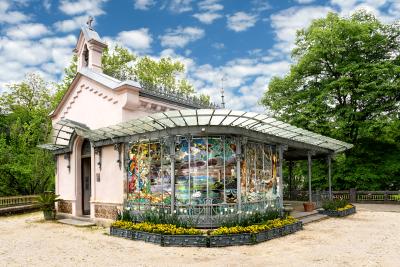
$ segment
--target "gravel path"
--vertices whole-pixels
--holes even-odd
[[[0,217],[0,266],[183,266],[319,266],[400,266],[400,205],[363,205],[359,204],[357,214],[341,219],[329,219],[304,226],[304,230],[291,235],[252,246],[221,248],[166,248],[139,241],[133,241],[107,236],[107,229],[94,227],[90,228],[78,228],[51,222],[44,222],[40,213],[34,213],[9,217]]]

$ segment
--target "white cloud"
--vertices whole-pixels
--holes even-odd
[[[44,0],[43,3],[43,7],[48,11],[50,11],[51,7],[51,1],[49,0]]]
[[[400,13],[399,2],[395,0],[363,0],[365,1],[357,0],[331,0],[331,4],[339,8],[340,15],[344,16],[348,16],[352,14],[358,10],[364,10],[376,16],[380,20],[386,23],[390,23],[394,21],[399,19]]]
[[[191,67],[188,71],[188,77],[190,82],[197,88],[200,93],[204,93],[210,95],[212,101],[218,104],[221,103],[220,90],[222,83],[221,79],[224,77],[223,87],[224,85],[226,107],[229,108],[244,110],[261,111],[264,107],[258,106],[258,102],[267,88],[268,83],[272,76],[277,75],[282,75],[288,71],[290,67],[290,63],[284,60],[280,61],[266,63],[258,56],[235,59],[228,62],[223,65],[214,67],[209,64],[197,66],[194,61]]]
[[[275,47],[283,52],[288,54],[294,46],[294,42],[296,35],[297,30],[308,27],[312,20],[320,18],[325,17],[328,12],[334,10],[330,7],[316,6],[301,7],[303,8],[294,7],[284,10],[272,15],[271,16],[272,27],[275,31],[276,35],[277,43]]]
[[[14,24],[27,21],[31,19],[29,16],[21,12],[12,10],[13,8],[9,0],[2,0],[4,1],[0,1],[0,24],[5,23]]]
[[[181,47],[181,48],[185,46],[190,42],[196,41],[204,36],[204,30],[200,28],[194,27],[179,27],[175,29],[169,29],[167,30],[165,35],[161,36],[160,35],[161,44],[162,46],[173,47]]]
[[[127,31],[123,31],[119,33],[116,39],[117,41],[121,43],[125,46],[136,51],[137,52],[142,52],[147,51],[151,48],[151,44],[153,40],[152,37],[147,28],[140,28],[142,29]]]
[[[215,20],[222,17],[222,16],[218,11],[224,10],[224,6],[219,3],[219,0],[205,0],[198,3],[198,7],[201,12],[195,14],[192,16],[196,18],[201,22],[207,24],[211,24]]]
[[[89,14],[93,16],[100,15],[105,13],[102,7],[103,4],[109,0],[75,0],[77,1],[71,0],[61,0],[60,3],[59,9],[64,13],[68,15],[76,15],[86,13],[84,14]]]
[[[257,17],[258,16],[243,12],[236,12],[235,14],[227,16],[227,24],[228,28],[234,31],[238,32],[247,30],[249,28],[254,26],[257,20]]]
[[[13,39],[7,36],[1,37],[0,40],[0,65],[2,66],[2,70],[0,73],[0,90],[5,88],[5,84],[21,81],[27,73],[34,72],[39,72],[48,79],[54,81],[58,79],[63,70],[69,63],[72,57],[72,50],[76,42],[76,37],[72,35],[61,37],[48,37],[37,40],[21,39]]]
[[[222,17],[222,15],[217,13],[211,13],[205,12],[207,13],[197,13],[192,16],[196,18],[201,22],[207,24],[211,24],[215,20]]]
[[[206,0],[199,2],[198,6],[200,10],[204,11],[213,12],[219,11],[224,9],[224,6],[218,2],[220,1],[218,0]]]
[[[87,19],[88,19],[87,15],[84,15],[80,16],[76,16],[71,19],[66,20],[58,21],[55,23],[54,24],[55,29],[60,32],[70,32],[80,28],[81,27],[86,24]],[[93,25],[95,25],[96,21],[94,19]]]
[[[182,13],[187,12],[192,10],[192,5],[191,7],[192,0],[171,0],[169,7],[169,10],[174,13]]]
[[[308,4],[313,2],[316,0],[295,0],[297,3],[302,4]]]
[[[7,29],[6,34],[8,36],[15,39],[33,39],[50,33],[50,32],[45,25],[38,23],[29,23],[25,24],[21,24],[17,26]]]
[[[213,43],[212,46],[213,47],[216,49],[221,49],[225,48],[225,47],[224,43],[223,43],[215,42],[217,43]]]
[[[153,0],[134,0],[134,8],[140,10],[147,10],[152,7],[155,3],[155,1]]]

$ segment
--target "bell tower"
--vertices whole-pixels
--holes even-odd
[[[82,27],[76,46],[74,50],[78,58],[77,69],[78,73],[82,68],[88,68],[94,71],[102,73],[102,66],[101,62],[102,54],[103,50],[107,47],[106,43],[102,41],[97,32],[93,29],[92,25],[93,21],[93,17],[90,16],[85,26]]]

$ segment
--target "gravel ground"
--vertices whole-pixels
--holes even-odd
[[[166,248],[139,241],[133,241],[107,236],[108,229],[95,227],[89,228],[78,228],[57,223],[43,221],[41,213],[35,213],[6,217],[0,217],[0,266],[184,266],[265,266],[269,265],[290,266],[400,266],[400,205],[364,205],[358,204],[357,213],[346,218],[336,219],[332,218],[306,225],[304,230],[291,235],[252,246],[220,248]]]

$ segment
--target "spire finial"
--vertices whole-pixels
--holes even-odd
[[[88,28],[93,30],[92,25],[94,18],[91,16],[89,16],[87,22],[86,23],[88,26]]]
[[[221,95],[222,101],[221,105],[222,103],[222,108],[225,109],[224,94],[224,81],[226,81],[226,77],[224,74],[221,79]]]

